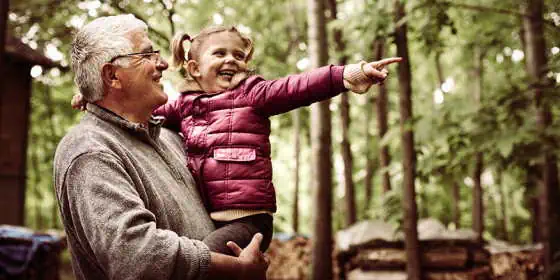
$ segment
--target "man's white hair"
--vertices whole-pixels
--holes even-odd
[[[94,102],[102,99],[104,94],[103,89],[103,83],[101,75],[101,68],[103,64],[108,62],[115,56],[131,53],[133,49],[132,41],[126,35],[130,32],[136,29],[141,28],[147,31],[147,25],[142,21],[136,18],[132,14],[115,16],[101,17],[89,23],[77,32],[72,43],[71,54],[72,67],[75,74],[75,82],[84,98],[87,102]]]

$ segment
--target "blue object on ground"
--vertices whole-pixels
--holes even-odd
[[[11,275],[13,276],[22,274],[28,269],[32,261],[39,250],[47,253],[54,249],[58,248],[61,240],[61,237],[45,234],[37,234],[25,228],[9,226],[0,226],[0,275],[5,274]]]

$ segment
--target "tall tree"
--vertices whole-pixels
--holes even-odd
[[[378,93],[376,102],[377,116],[377,127],[379,139],[383,139],[388,130],[388,102],[387,89],[385,84],[381,84],[378,89]],[[380,168],[382,171],[382,188],[384,193],[390,190],[391,188],[389,169],[391,158],[390,159],[389,149],[387,144],[382,144],[379,149],[379,154]],[[384,56],[385,42],[384,38],[377,38],[374,43],[375,55],[376,60],[380,60]]]
[[[451,189],[451,196],[452,220],[455,228],[460,228],[460,216],[461,216],[459,204],[460,202],[460,186],[456,178],[452,178]],[[445,78],[444,80],[443,68],[441,62],[441,57],[442,53],[439,49],[435,53],[435,66],[439,84],[438,87],[439,89],[443,85]]]
[[[299,216],[300,186],[300,176],[301,150],[301,133],[302,129],[301,127],[302,119],[301,115],[304,108],[291,111],[292,121],[293,125],[294,165],[293,171],[294,181],[293,206],[292,211],[292,229],[294,233],[299,233],[300,215]],[[293,42],[298,42],[299,36],[297,17],[295,17],[293,21],[289,21],[288,26],[290,41]],[[297,14],[297,9],[293,3],[289,3],[287,6],[287,12],[291,14]],[[294,52],[292,47],[290,51]]]
[[[472,203],[472,229],[476,233],[478,241],[482,241],[484,229],[484,219],[483,192],[481,182],[481,177],[483,169],[483,155],[481,151],[475,153],[475,160],[473,172],[473,182],[474,180]],[[474,96],[476,103],[480,105],[483,85],[483,54],[478,47],[476,49],[474,57],[475,61],[474,77],[475,81]]]
[[[313,161],[313,173],[312,178],[314,210],[313,217],[312,269],[311,278],[317,280],[332,279],[332,183],[331,134],[331,113],[329,107],[330,101],[327,100],[311,105],[311,141]],[[325,65],[328,61],[325,7],[324,0],[308,0],[308,30],[310,63],[313,68]]]
[[[46,111],[46,118],[48,122],[48,132],[49,130],[48,136],[53,144],[57,143],[60,133],[58,133],[55,123],[55,119],[54,104],[52,96],[52,91],[50,87],[45,87],[44,92],[44,103]],[[59,227],[58,216],[58,204],[56,203],[57,197],[54,188],[50,188],[50,193],[52,197],[51,214],[52,228],[55,229]],[[50,159],[54,161],[54,158]]]
[[[544,270],[545,276],[552,278],[549,274],[554,255],[560,248],[560,242],[557,237],[559,230],[558,221],[560,213],[557,201],[559,197],[558,182],[558,169],[555,155],[548,148],[552,140],[547,137],[545,131],[552,123],[552,115],[549,102],[543,101],[548,89],[551,85],[550,81],[546,76],[548,70],[546,52],[546,45],[543,28],[544,22],[543,18],[544,6],[544,0],[527,0],[526,13],[528,16],[524,18],[525,37],[527,56],[527,64],[534,94],[535,101],[537,109],[537,124],[542,136],[541,140],[544,148],[541,161],[542,167],[542,178],[540,186],[540,215],[541,241],[543,245],[544,261]]]
[[[299,232],[299,184],[300,154],[300,143],[301,121],[300,110],[296,109],[291,112],[293,124],[293,128],[294,158],[294,168],[293,172],[294,180],[294,187],[292,217],[292,228],[295,234]]]
[[[537,188],[539,175],[534,175],[543,172],[535,169],[539,167],[527,164],[523,166],[526,173],[524,184],[525,186],[525,205],[531,213],[531,241],[534,243],[540,242],[541,238],[540,218],[540,208],[539,197]],[[521,16],[520,23],[519,36],[523,53],[527,54],[528,52],[526,39],[525,18]],[[530,69],[528,59],[524,63],[526,73],[530,73]],[[526,8],[522,4],[519,8],[521,13],[526,12]]]
[[[460,228],[460,219],[461,215],[459,206],[460,198],[460,189],[459,184],[458,182],[454,180],[452,184],[452,201],[453,221],[454,225],[455,223],[455,228]]]
[[[376,99],[373,95],[367,96],[366,113],[366,119],[364,125],[366,141],[365,148],[366,146],[366,163],[364,181],[365,196],[364,200],[363,209],[363,217],[366,218],[368,217],[368,213],[373,194],[373,183],[375,164],[375,157],[373,154],[373,136],[370,130],[371,123],[372,117],[372,112],[375,107]]]
[[[353,178],[353,158],[350,146],[349,134],[350,120],[350,109],[348,92],[341,93],[340,106],[340,117],[342,130],[341,151],[344,169],[344,179],[345,195],[344,199],[345,203],[345,225],[349,226],[355,223],[357,219],[356,214],[356,209],[355,188]],[[342,54],[338,59],[337,63],[344,66],[347,62],[347,56],[343,54],[345,50],[345,43],[343,40],[342,30],[336,26],[333,30],[333,37],[336,53]],[[328,5],[330,17],[330,20],[335,20],[337,13],[337,5],[336,0],[328,0]]]
[[[9,0],[5,0],[0,3],[0,65],[3,65],[4,60],[5,44],[5,40],[6,36],[8,15],[9,5]]]
[[[40,162],[37,155],[39,149],[41,149],[40,145],[33,145],[30,149],[29,154],[31,158],[30,164],[31,166],[30,174],[33,179],[33,187],[32,185],[33,192],[31,193],[35,199],[35,206],[34,210],[35,214],[35,223],[34,225],[36,229],[43,229],[44,225],[42,217],[41,203],[38,202],[43,201],[43,195],[41,190],[40,177],[41,171],[39,166]],[[32,138],[37,138],[36,135],[31,135]],[[34,142],[36,143],[40,141]]]
[[[0,2],[0,75],[4,78],[4,71],[5,51],[5,45],[7,29],[7,25],[9,5],[9,0],[5,0]],[[0,79],[0,94],[3,94],[4,90],[4,84],[3,79]],[[3,108],[0,106],[0,110]]]
[[[403,182],[403,191],[404,193],[402,201],[404,211],[403,228],[405,235],[405,243],[407,259],[407,265],[406,267],[409,280],[420,280],[422,277],[420,259],[420,249],[417,228],[417,223],[418,215],[417,210],[415,186],[416,166],[416,156],[414,148],[414,140],[412,124],[413,120],[412,103],[412,89],[411,85],[412,81],[408,48],[407,31],[406,14],[404,4],[399,0],[394,0],[395,16],[395,41],[397,49],[397,56],[402,57],[403,61],[398,66],[398,78],[400,90],[399,99],[401,140],[402,144]]]
[[[508,218],[507,203],[507,198],[506,193],[507,195],[506,185],[503,181],[503,169],[499,166],[496,171],[496,185],[498,189],[499,194],[498,196],[500,199],[497,209],[499,209],[499,214],[497,237],[508,242],[509,238],[507,222]]]

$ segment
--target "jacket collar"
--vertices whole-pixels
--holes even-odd
[[[116,125],[126,130],[128,130],[136,134],[156,140],[159,136],[165,118],[161,116],[151,116],[148,122],[148,128],[145,124],[134,123],[127,120],[113,112],[105,108],[95,104],[91,103],[87,103],[86,108],[87,112],[91,113],[99,118],[108,122]]]

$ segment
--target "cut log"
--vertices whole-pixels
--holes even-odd
[[[452,271],[430,272],[431,271],[424,272],[424,279],[429,280],[482,280],[491,279],[491,272],[489,267],[485,267],[468,271]],[[360,269],[355,269],[348,274],[348,280],[406,280],[408,275],[403,271],[368,271]]]
[[[359,267],[372,270],[383,269],[403,269],[406,265],[406,258],[405,251],[401,249],[389,248],[378,248],[374,249],[361,249],[352,260],[352,267]],[[469,258],[469,253],[468,248],[457,246],[446,246],[444,247],[429,247],[424,249],[421,255],[423,267],[441,269],[439,268],[460,269],[466,268]],[[473,255],[479,256],[477,261],[483,261],[484,257],[488,260],[484,253],[479,253],[473,252]]]
[[[468,249],[464,247],[452,246],[448,247],[442,247],[430,248],[426,250],[422,253],[422,265],[428,268],[462,268],[466,267],[468,259]]]

